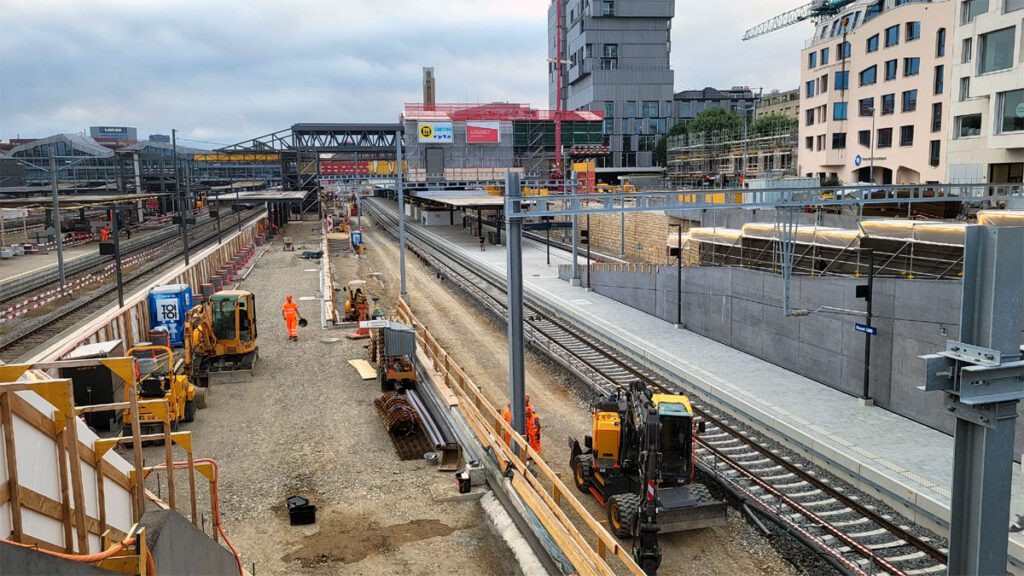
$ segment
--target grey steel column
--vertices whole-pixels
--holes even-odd
[[[185,264],[189,266],[190,260],[187,224],[187,212],[183,195],[181,176],[176,146],[176,130],[172,128],[172,164],[174,172],[175,188],[175,192],[178,203],[178,210],[180,221],[180,231],[181,233]]]
[[[578,266],[578,238],[579,234],[578,219],[578,215],[573,214],[572,219],[572,260],[573,270],[572,279],[578,287],[580,278],[580,272]],[[571,203],[573,211],[574,210],[578,209],[578,204],[576,199],[573,199]]]
[[[946,351],[922,357],[926,361],[925,389],[946,391],[945,407],[956,417],[948,565],[948,574],[1002,574],[1006,572],[1015,425],[1017,404],[1024,396],[1024,364],[1021,360],[1020,338],[1024,296],[1019,288],[1024,270],[1020,255],[1024,248],[1024,228],[999,228],[991,226],[969,226],[966,232],[960,334],[960,341],[947,341]]]
[[[61,226],[61,221],[59,209],[58,182],[59,176],[56,164],[56,160],[54,152],[54,142],[49,147],[49,169],[51,178],[52,198],[52,212],[53,214],[52,221],[55,231],[58,262],[59,283],[62,288],[66,285],[66,281],[63,252],[63,244]]]
[[[521,188],[520,175],[514,171],[506,174],[505,192],[508,200],[511,204],[506,212],[507,240],[507,294],[508,314],[507,325],[509,349],[509,396],[511,408],[512,426],[521,434],[525,434],[525,379],[523,309],[522,232],[522,220],[518,218],[512,219],[507,215],[512,212],[518,212],[520,208]]]
[[[403,178],[403,171],[402,132],[395,132],[396,144],[396,189],[398,205],[399,238],[400,248],[400,293],[402,297],[407,296],[406,281],[406,243],[405,228]]]

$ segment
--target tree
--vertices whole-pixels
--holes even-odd
[[[689,133],[701,133],[726,132],[730,134],[741,134],[743,122],[741,118],[735,114],[727,110],[720,108],[708,108],[699,113],[689,124],[687,128]]]
[[[767,134],[780,131],[792,131],[798,127],[798,119],[779,113],[775,113],[759,118],[754,124],[753,130],[755,134]]]
[[[675,123],[669,130],[666,135],[659,137],[653,155],[653,161],[655,165],[662,166],[667,166],[667,140],[672,137],[687,134],[688,127],[689,122],[684,120]]]

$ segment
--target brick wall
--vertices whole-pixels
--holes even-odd
[[[625,240],[625,258],[632,261],[656,263],[666,263],[667,237],[675,231],[674,224],[681,223],[684,231],[690,229],[691,221],[673,218],[661,212],[626,213],[624,234]],[[623,228],[620,214],[590,215],[590,236],[592,249],[612,255],[618,256],[622,247]],[[580,217],[580,230],[587,229],[586,217]]]

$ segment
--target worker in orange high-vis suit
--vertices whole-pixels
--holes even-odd
[[[512,424],[510,407],[510,403],[507,403],[506,409],[503,412],[503,417],[506,423],[507,423],[511,426]],[[504,437],[505,443],[509,446],[511,442],[511,435],[505,432]]]
[[[527,440],[531,448],[537,453],[541,453],[541,423],[532,404],[529,403],[529,399],[527,397],[526,412],[526,430]]]
[[[292,295],[286,295],[286,301],[282,307],[282,315],[285,321],[289,339],[294,340],[298,340],[298,323],[302,318],[297,305],[293,300]]]
[[[106,227],[108,226],[104,226],[100,229],[100,233],[101,241],[105,242],[108,241],[110,234],[110,230]]]

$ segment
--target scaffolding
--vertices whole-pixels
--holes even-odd
[[[798,175],[796,161],[798,138],[798,128],[780,127],[769,131],[756,133],[746,139],[732,130],[686,134],[669,138],[667,145],[667,174],[673,185],[693,187],[726,187],[732,185],[740,185],[742,177],[772,179]]]

